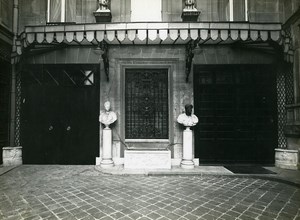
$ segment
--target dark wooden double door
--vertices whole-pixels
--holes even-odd
[[[269,66],[263,65],[215,65],[213,66],[195,66],[194,71],[195,113],[199,118],[199,122],[195,129],[195,156],[199,158],[201,163],[251,163],[270,164],[274,163],[274,149],[277,145],[277,110],[276,75]]]
[[[21,140],[23,148],[23,159],[25,164],[95,164],[95,159],[99,154],[99,125],[98,121],[99,109],[99,70],[97,65],[33,65],[24,67],[25,71],[22,74],[22,89]]]
[[[2,149],[3,147],[8,146],[9,130],[9,121],[10,117],[9,112],[10,85],[10,76],[11,74],[10,63],[0,59],[0,164],[2,164]]]

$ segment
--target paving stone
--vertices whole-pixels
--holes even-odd
[[[294,213],[280,212],[279,214],[279,218],[284,218],[293,219],[295,215]]]
[[[55,216],[57,216],[62,219],[64,219],[69,218],[69,219],[73,217],[74,216],[70,213],[66,211],[61,213],[60,213]]]
[[[234,218],[232,216],[225,214],[224,214],[220,216],[220,219],[225,220],[231,220]]]
[[[63,208],[58,208],[51,211],[56,214],[61,213],[67,211]]]
[[[147,209],[147,208],[144,208],[136,210],[143,215],[144,216],[145,216],[151,213],[152,212]]]
[[[191,213],[189,213],[184,216],[184,217],[190,220],[194,220],[198,219],[198,216]]]
[[[45,211],[47,212],[40,213],[39,216],[43,218],[46,218],[54,215],[53,214],[51,211]]]
[[[216,217],[212,215],[208,214],[204,214],[206,215],[201,216],[201,219],[210,220],[216,220]]]
[[[18,220],[22,217],[20,216],[12,216],[10,217],[9,217],[5,220]]]
[[[256,218],[252,217],[251,217],[247,215],[242,215],[238,217],[238,219],[243,220],[252,220]]]
[[[226,214],[232,216],[234,218],[238,217],[240,214],[240,213],[234,211],[228,210],[230,211],[226,212]]]
[[[121,217],[120,220],[133,220],[135,218],[131,218],[127,216],[123,216],[125,217]]]
[[[169,211],[164,209],[160,209],[155,212],[159,214],[162,216],[167,216],[165,215],[169,214]]]
[[[102,220],[113,220],[113,218],[109,216],[105,216],[100,219]]]
[[[37,220],[42,219],[37,215],[33,216],[31,216],[24,219],[25,220]]]
[[[221,212],[213,210],[211,210],[208,214],[215,216],[216,218],[221,216],[223,214]]]
[[[143,216],[141,213],[137,212],[134,212],[128,215],[128,217],[132,219],[137,219]]]
[[[179,208],[174,211],[173,212],[173,213],[178,215],[181,216],[185,215],[186,213],[186,211]]]

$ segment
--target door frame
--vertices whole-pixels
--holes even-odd
[[[155,143],[159,148],[151,148],[152,150],[159,149],[165,149],[171,143],[174,138],[174,131],[173,127],[174,119],[174,115],[172,110],[173,108],[173,73],[175,68],[174,65],[174,61],[170,62],[167,61],[166,64],[161,64],[161,62],[158,63],[157,60],[144,60],[136,64],[121,64],[120,68],[121,76],[121,81],[120,85],[121,93],[121,115],[125,115],[125,79],[126,69],[167,69],[168,73],[168,109],[169,113],[168,118],[169,116],[168,123],[169,123],[168,130],[168,139],[125,139],[125,117],[123,117],[119,120],[121,121],[120,130],[121,137],[125,144],[130,143],[134,143],[139,144],[145,143],[145,145]],[[140,148],[136,147],[133,149],[146,150],[150,148],[144,147]]]

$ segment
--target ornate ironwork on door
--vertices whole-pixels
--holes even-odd
[[[127,69],[125,76],[125,135],[126,139],[168,139],[168,69]]]
[[[76,87],[95,86],[94,80],[97,66],[93,65],[82,65],[78,64],[74,65],[67,64],[45,65],[40,65],[35,65],[30,65],[26,66],[26,69],[23,74],[23,80],[22,78],[23,83],[28,84],[34,84],[42,86],[47,86],[72,87]]]

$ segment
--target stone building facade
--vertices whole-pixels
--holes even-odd
[[[300,89],[299,85],[300,67],[299,45],[300,25],[300,12],[299,7],[300,3],[295,1],[286,1],[284,9],[285,14],[283,26],[283,30],[291,41],[291,49],[290,60],[291,62],[289,67],[290,69],[290,79],[286,82],[291,82],[289,87],[294,89],[291,91],[288,90],[286,96],[286,111],[287,115],[285,128],[284,132],[287,139],[287,145],[286,156],[289,155],[289,161],[294,164],[298,163],[298,169],[299,167],[299,152],[300,122],[300,108],[299,103]],[[284,156],[281,158],[285,158]],[[285,163],[283,166],[285,167]],[[294,95],[287,95],[292,94]]]
[[[182,127],[175,120],[183,112],[185,104],[192,104],[200,122],[194,127],[193,152],[195,163],[252,163],[275,164],[275,149],[299,149],[299,47],[298,43],[299,27],[299,1],[265,0],[224,0],[220,1],[210,0],[185,1],[179,0],[157,0],[153,1],[129,0],[93,1],[20,0],[15,2],[18,7],[18,31],[12,55],[12,71],[16,76],[16,97],[12,96],[11,102],[15,103],[15,119],[10,122],[16,127],[11,133],[12,140],[9,147],[22,146],[23,162],[41,164],[91,164],[100,163],[102,156],[102,127],[97,120],[104,103],[109,100],[119,119],[112,125],[113,137],[112,155],[115,164],[124,164],[126,152],[135,152],[150,166],[162,160],[156,157],[165,151],[173,165],[179,164],[182,157]],[[149,151],[153,153],[149,158]]]

